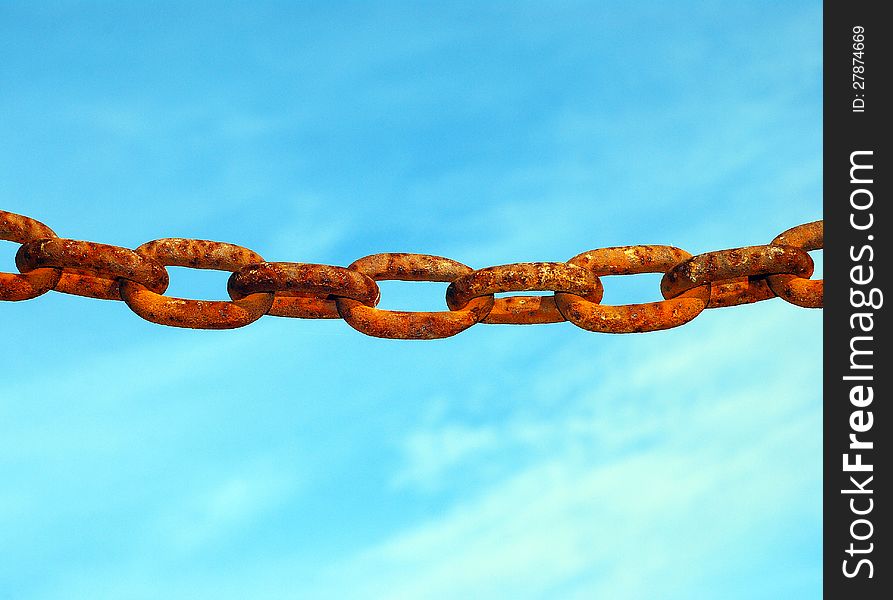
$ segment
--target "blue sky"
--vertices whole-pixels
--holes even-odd
[[[3,383],[0,395],[0,597],[35,598],[816,598],[821,588],[821,314],[776,301],[706,312],[683,328],[646,335],[604,336],[563,324],[535,327],[477,326],[451,339],[421,343],[368,339],[342,322],[265,318],[239,331],[209,332],[165,328],[143,321],[122,305],[51,293],[36,300],[1,305]],[[58,3],[3,3],[0,18],[0,208],[39,218],[62,236],[134,247],[153,238],[181,236],[240,243],[270,259],[341,264],[376,251],[443,254],[475,267],[530,260],[561,261],[591,248],[636,243],[672,244],[694,253],[766,242],[790,226],[821,218],[821,4],[817,2],[295,3]],[[384,283],[382,308],[442,310],[445,284]],[[225,299],[226,273],[171,269],[171,295]],[[605,279],[606,303],[658,300],[659,275]],[[2,242],[0,260],[12,271],[16,244]]]

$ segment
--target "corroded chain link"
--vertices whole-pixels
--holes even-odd
[[[594,249],[562,262],[517,263],[476,269],[447,258],[422,254],[384,253],[362,257],[347,267],[291,262],[267,262],[257,253],[238,245],[204,240],[169,238],[150,241],[133,250],[99,243],[59,238],[50,227],[28,217],[0,210],[0,239],[22,244],[15,257],[19,273],[0,272],[0,300],[16,301],[34,298],[51,290],[101,299],[122,300],[141,318],[164,325],[204,329],[230,329],[244,326],[266,315],[303,318],[343,318],[350,326],[369,336],[404,339],[432,339],[453,336],[477,323],[530,324],[568,321],[587,330],[608,333],[646,332],[673,328],[692,320],[705,309],[751,303],[777,297],[801,307],[820,308],[823,304],[823,280],[812,280],[813,262],[807,252],[823,248],[823,221],[816,221],[792,228],[775,237],[770,244],[715,251],[694,255],[673,246],[643,245]],[[412,312],[377,309],[380,293],[377,280],[447,282],[446,310],[438,312]],[[164,296],[169,283],[168,266],[231,271],[227,289],[231,301],[192,300]],[[601,277],[662,272],[661,301],[617,306],[604,304]],[[550,296],[515,295],[501,298],[495,294],[521,291],[553,292]]]

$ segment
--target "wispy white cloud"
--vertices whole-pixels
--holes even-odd
[[[493,427],[471,427],[459,423],[439,427],[433,431],[417,431],[408,435],[403,444],[409,459],[404,470],[396,475],[395,484],[399,486],[410,483],[424,487],[433,486],[443,482],[442,476],[446,470],[461,464],[487,450],[492,449],[498,444],[497,433]]]
[[[584,454],[607,461],[655,438],[662,439],[682,422],[697,426],[697,417],[707,418],[722,410],[728,418],[747,423],[749,411],[741,409],[742,396],[759,391],[759,380],[741,381],[737,366],[741,360],[747,361],[751,370],[765,364],[772,370],[771,356],[786,364],[787,378],[773,383],[776,392],[785,394],[784,401],[760,406],[759,420],[770,414],[800,411],[807,398],[795,389],[803,379],[814,377],[815,366],[799,357],[797,347],[774,348],[768,357],[753,356],[753,352],[786,321],[785,306],[773,306],[774,310],[749,311],[748,326],[734,333],[734,344],[729,344],[729,314],[709,324],[698,323],[698,335],[684,337],[659,333],[644,336],[634,348],[616,349],[611,361],[591,359],[584,343],[573,343],[544,358],[520,384],[526,387],[525,401],[499,421],[489,421],[475,426],[444,411],[407,434],[400,444],[405,463],[394,479],[396,484],[435,490],[454,477],[469,478],[482,469],[482,474],[491,474],[494,463],[514,464],[547,456],[552,452],[564,452],[574,457],[585,448]],[[722,379],[735,383],[726,391]],[[509,385],[503,392],[511,396],[513,388]],[[739,355],[742,351],[750,353],[745,359]],[[748,306],[736,309],[748,313]]]
[[[821,418],[818,346],[800,347],[812,337],[812,319],[794,319],[780,302],[705,314],[684,335],[672,332],[626,338],[623,345],[599,345],[600,354],[592,354],[588,336],[563,336],[565,344],[519,375],[517,384],[531,390],[504,418],[476,424],[456,416],[453,397],[434,394],[418,425],[395,441],[402,458],[389,470],[393,493],[415,499],[438,498],[444,509],[398,528],[374,542],[307,572],[314,560],[298,547],[283,555],[261,557],[223,572],[168,572],[169,556],[200,556],[210,548],[231,541],[276,510],[292,504],[302,481],[276,467],[274,458],[244,461],[216,471],[191,491],[172,495],[151,519],[128,561],[108,571],[70,573],[55,582],[76,597],[201,597],[238,598],[250,593],[292,597],[448,598],[461,597],[592,597],[653,598],[658,589],[664,598],[690,598],[692,590],[711,590],[756,548],[793,543],[776,537],[789,523],[819,531]],[[818,570],[791,571],[806,588],[818,584]],[[788,333],[782,338],[772,338],[780,326]],[[154,569],[168,573],[164,578],[152,578]],[[748,326],[735,331],[738,318]],[[511,384],[500,391],[511,396]]]
[[[220,474],[217,481],[211,481],[201,491],[171,503],[166,512],[159,517],[153,534],[148,541],[154,547],[165,547],[169,551],[180,554],[191,554],[201,550],[207,545],[226,541],[227,537],[246,528],[269,511],[284,504],[295,491],[298,484],[295,471],[278,468],[273,460],[254,460],[233,466],[226,472]]]
[[[365,597],[413,598],[496,597],[551,597],[560,588],[562,597],[654,598],[659,588],[663,598],[687,597],[685,591],[720,583],[722,575],[717,553],[734,562],[738,544],[770,544],[772,526],[812,501],[810,526],[818,530],[820,501],[812,496],[820,487],[821,408],[816,387],[802,386],[802,378],[816,375],[815,367],[797,363],[790,347],[773,350],[789,365],[789,381],[768,383],[760,377],[734,378],[738,350],[759,347],[751,338],[769,335],[778,322],[777,315],[759,322],[734,346],[720,329],[697,339],[702,351],[663,349],[641,359],[633,372],[649,373],[647,380],[623,370],[607,381],[595,380],[591,392],[562,399],[569,405],[556,416],[540,413],[535,420],[517,419],[472,430],[448,422],[438,430],[410,433],[406,442],[407,463],[397,479],[405,485],[413,480],[424,492],[439,478],[464,481],[480,492],[451,506],[444,515],[418,524],[374,546],[329,574],[352,582],[349,593]],[[524,466],[483,484],[474,477],[502,452]],[[699,565],[696,574],[679,568],[684,564]],[[626,411],[627,401],[649,405]],[[583,360],[572,366],[593,373]],[[805,470],[797,464],[817,466]]]

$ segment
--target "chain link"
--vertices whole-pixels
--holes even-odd
[[[656,302],[615,306],[605,305],[564,293],[555,293],[557,307],[567,319],[579,327],[592,331],[608,333],[622,333],[645,332],[672,328],[684,324],[698,315],[707,305],[709,297],[706,289],[697,288],[682,293],[679,297]],[[568,262],[582,267],[600,276],[632,275],[646,273],[665,273],[692,256],[688,252],[671,246],[638,245],[621,247],[596,249],[573,257]]]
[[[120,296],[133,311],[146,320],[163,325],[200,329],[230,329],[244,326],[260,318],[271,309],[275,295],[270,292],[258,292],[233,301],[211,301],[174,298],[157,293],[139,282],[123,280],[120,285]],[[164,267],[171,266],[229,271],[234,273],[249,265],[263,262],[263,258],[251,250],[232,244],[203,240],[190,240],[175,238],[167,238],[152,241],[137,247],[135,252],[144,259],[156,262]]]
[[[54,289],[61,292],[106,300],[120,300],[119,286],[121,280],[135,281],[160,294],[167,289],[169,278],[166,269],[156,261],[145,259],[131,249],[92,242],[54,237],[34,240],[21,245],[16,255],[16,265],[23,274],[37,269],[49,267],[63,269],[63,274]]]
[[[819,308],[823,306],[823,280],[814,280],[787,274],[768,275],[768,285],[774,293],[791,303],[807,308]],[[772,241],[772,245],[786,245],[796,247],[806,251],[821,249],[823,245],[823,221],[816,221],[794,227],[782,233]]]
[[[490,267],[474,271],[453,281],[447,289],[446,300],[451,310],[458,310],[465,307],[473,298],[511,291],[546,291],[576,294],[596,303],[601,300],[603,288],[599,278],[593,273],[570,263],[536,262],[532,263],[519,263]],[[565,317],[558,310],[553,297],[546,297],[514,296],[498,299],[485,322],[501,324],[540,324],[564,321]]]
[[[365,305],[358,301],[347,297],[336,297],[336,303],[339,314],[347,323],[362,333],[376,337],[400,339],[435,339],[453,336],[475,324],[490,313],[494,304],[494,297],[490,294],[471,299],[463,308],[447,311],[431,312],[388,311]],[[453,282],[458,278],[475,272],[471,267],[444,257],[419,254],[395,253],[382,253],[368,256],[355,261],[348,268],[358,271],[376,281],[389,280],[443,282]]]
[[[242,327],[266,315],[299,318],[342,318],[355,329],[370,336],[399,339],[433,339],[453,336],[477,323],[504,324],[556,323],[566,320],[586,330],[608,333],[646,332],[674,328],[693,319],[706,309],[756,302],[776,297],[803,308],[823,307],[823,281],[810,279],[815,265],[807,252],[823,248],[823,221],[817,221],[790,228],[765,245],[715,251],[694,255],[673,246],[643,245],[594,249],[562,262],[519,263],[476,269],[447,258],[423,254],[383,253],[360,258],[348,267],[290,262],[267,262],[254,251],[230,243],[176,238],[153,240],[134,249],[58,237],[50,227],[28,217],[0,210],[0,239],[20,243],[15,261],[20,273],[0,272],[0,300],[15,301],[31,299],[51,290],[101,299],[122,300],[139,316],[157,324],[198,329],[226,329]],[[417,312],[377,309],[380,293],[376,280],[448,282],[445,312]],[[231,271],[227,286],[231,301],[191,300],[164,296],[169,281],[168,266]],[[602,304],[602,276],[626,276],[644,273],[663,273],[660,290],[664,300],[617,306]],[[544,296],[515,295],[496,298],[496,294],[520,291],[552,292]]]
[[[54,288],[58,283],[62,274],[62,269],[49,267],[34,269],[26,273],[10,273],[0,272],[0,300],[17,301],[34,298],[43,294]],[[24,244],[39,239],[51,239],[57,237],[53,230],[42,223],[31,218],[0,210],[0,239]]]
[[[813,262],[807,253],[799,248],[788,246],[762,245],[709,252],[686,259],[665,273],[661,282],[661,290],[664,298],[671,299],[695,288],[703,288],[709,291],[707,307],[731,306],[764,300],[775,296],[766,280],[767,276],[778,274],[791,274],[802,277],[809,277],[813,271]]]

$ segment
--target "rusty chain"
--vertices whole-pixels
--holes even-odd
[[[671,246],[645,245],[593,249],[563,262],[518,263],[475,269],[447,258],[422,254],[384,253],[362,257],[347,267],[306,263],[268,262],[249,249],[229,243],[177,238],[153,240],[134,249],[58,237],[48,226],[28,217],[0,210],[0,239],[20,243],[15,261],[20,273],[0,272],[0,300],[17,301],[34,298],[51,290],[101,299],[122,300],[141,318],[163,325],[201,329],[230,329],[244,326],[266,315],[303,318],[342,318],[355,329],[370,336],[401,339],[432,339],[453,336],[477,323],[532,324],[568,321],[586,330],[608,333],[646,332],[672,328],[691,321],[705,309],[751,303],[777,297],[800,307],[819,308],[823,306],[823,280],[812,280],[813,262],[807,252],[823,248],[823,221],[817,221],[793,227],[774,238],[770,244],[709,252],[695,255]],[[415,312],[377,309],[380,293],[377,280],[447,282],[446,303],[449,311]],[[181,299],[163,295],[169,284],[168,266],[231,271],[227,289],[231,301]],[[619,306],[604,304],[601,277],[662,272],[660,301]],[[535,291],[552,292],[552,296],[494,296],[502,292]]]

